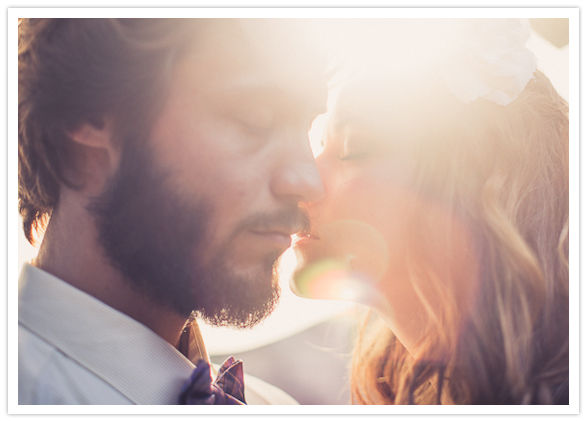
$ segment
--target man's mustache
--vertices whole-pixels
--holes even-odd
[[[291,206],[284,209],[281,209],[272,213],[261,213],[253,215],[247,218],[240,223],[235,231],[235,235],[241,231],[248,230],[266,232],[274,231],[283,232],[287,232],[292,234],[299,233],[303,234],[310,232],[310,219],[306,211],[298,206]]]

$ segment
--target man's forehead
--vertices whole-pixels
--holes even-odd
[[[281,69],[290,69],[297,72],[302,69],[306,72],[324,72],[325,62],[325,57],[316,38],[316,34],[307,20],[301,19],[243,19],[238,21],[243,34],[243,38],[248,41],[251,51],[262,61]]]
[[[207,89],[227,89],[244,92],[256,90],[278,93],[291,96],[296,100],[320,102],[319,106],[323,109],[327,92],[326,61],[307,27],[302,20],[282,19],[220,19],[205,26],[199,33],[192,48],[180,64],[184,70],[192,74],[194,83]]]

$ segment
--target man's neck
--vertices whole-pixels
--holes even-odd
[[[96,298],[113,308],[122,312],[146,326],[173,345],[177,343],[186,321],[183,317],[151,301],[143,294],[137,292],[109,262],[97,240],[97,231],[92,217],[87,210],[84,201],[80,199],[80,194],[64,189],[60,197],[60,206],[53,212],[42,242],[37,258],[33,264],[38,267]]]

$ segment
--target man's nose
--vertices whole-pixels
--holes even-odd
[[[294,202],[307,202],[319,200],[323,197],[324,193],[323,185],[310,145],[307,133],[302,136],[298,136],[296,140],[289,143],[288,147],[284,147],[280,152],[281,157],[280,162],[275,169],[271,183],[271,189],[274,195],[283,200]]]

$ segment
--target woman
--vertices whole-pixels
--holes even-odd
[[[366,322],[355,349],[352,371],[352,397],[355,404],[568,404],[569,315],[568,310],[568,106],[537,67],[534,57],[522,46],[528,31],[515,20],[461,26],[460,39],[452,38],[450,48],[408,72],[402,62],[392,70],[357,78],[342,90],[325,134],[323,151],[317,158],[325,186],[325,198],[306,207],[313,226],[307,236],[297,240],[294,247],[301,263],[294,274],[293,289],[306,297],[351,299],[367,305],[376,311]],[[488,54],[475,47],[475,34],[483,33],[482,45],[495,49]],[[501,42],[489,42],[492,28],[500,33]]]

